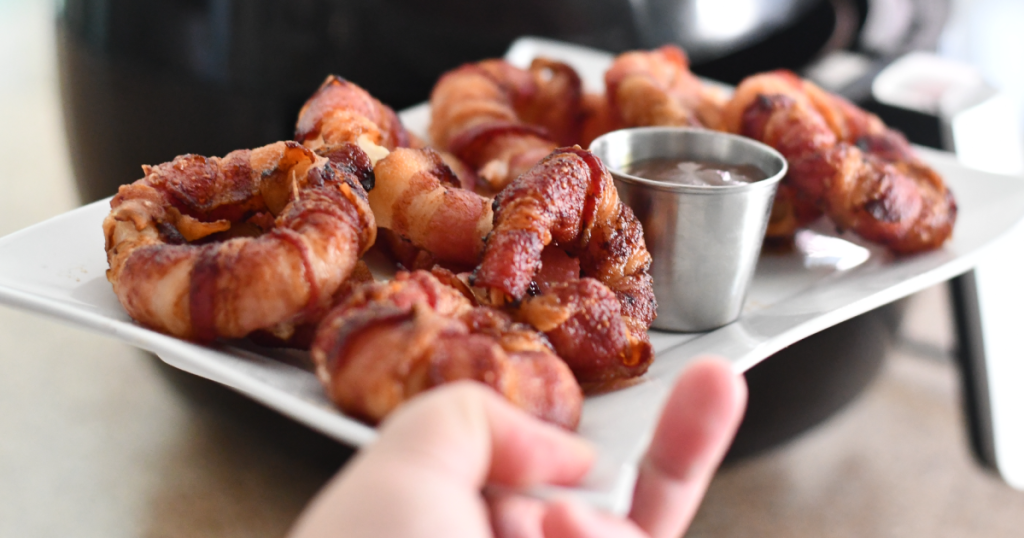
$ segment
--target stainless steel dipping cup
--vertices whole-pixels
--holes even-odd
[[[602,160],[613,176],[621,199],[630,206],[643,226],[645,241],[653,261],[651,270],[658,307],[654,328],[673,331],[696,332],[711,330],[736,320],[740,315],[759,255],[778,183],[787,172],[787,162],[780,153],[768,146],[748,138],[708,130],[677,127],[647,127],[620,130],[605,134],[592,143],[590,150]],[[753,183],[725,186],[692,186],[650,180],[623,173],[628,164],[649,158],[676,158],[699,161],[712,161],[730,165],[752,165],[764,172],[767,178]]]

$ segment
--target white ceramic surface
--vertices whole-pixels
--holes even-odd
[[[731,361],[738,372],[745,371],[773,353],[816,332],[950,278],[971,268],[984,248],[1019,224],[1024,216],[1024,184],[1016,179],[964,169],[948,154],[920,149],[922,156],[944,176],[957,197],[961,214],[952,240],[942,250],[897,260],[882,250],[859,242],[856,238],[836,236],[825,223],[797,235],[797,251],[785,255],[762,255],[743,315],[737,322],[706,334],[651,333],[656,355],[655,363],[639,383],[628,388],[586,399],[579,433],[599,446],[599,462],[580,489],[562,490],[554,488],[530,492],[539,496],[566,492],[598,507],[618,513],[628,511],[638,463],[666,394],[676,375],[696,356],[713,353]],[[342,442],[360,446],[374,440],[375,430],[341,414],[328,402],[315,378],[293,354],[246,345],[199,346],[142,328],[125,315],[104,275],[106,268],[101,223],[108,210],[108,202],[102,200],[0,239],[0,302],[79,325],[153,352],[173,366],[226,385]],[[600,88],[600,76],[610,57],[595,51],[526,38],[513,45],[508,57],[521,65],[537,54],[560,58],[577,66],[591,88]],[[423,133],[429,114],[425,105],[405,111],[401,117],[412,130]]]

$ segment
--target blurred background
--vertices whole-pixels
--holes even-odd
[[[528,0],[517,2],[370,0],[0,0],[0,237],[106,195],[140,176],[139,164],[164,162],[183,152],[214,155],[290,137],[298,108],[327,73],[338,73],[364,86],[396,110],[424,100],[439,73],[464,62],[502,54],[513,39],[524,34],[553,37],[615,52],[676,41],[688,51],[696,73],[732,83],[755,71],[790,68],[878,113],[918,143],[954,150],[971,166],[1020,175],[1024,113],[1024,3],[1017,0]],[[0,310],[0,536],[280,536],[320,485],[351,453],[235,395],[163,366],[146,354],[103,338],[4,308]],[[940,285],[899,306],[900,316],[856,322],[886,325],[851,339],[877,339],[848,384],[822,389],[801,376],[787,390],[829,402],[813,413],[801,399],[775,410],[806,418],[769,442],[755,443],[720,472],[688,536],[1019,536],[1024,523],[1024,496],[973,463],[963,420],[952,313],[947,289]],[[957,138],[952,119],[981,106],[980,125]],[[827,337],[815,344],[822,354],[847,346]]]
[[[380,0],[62,0],[56,4],[58,70],[73,166],[85,199],[93,200],[110,194],[118,185],[136,179],[139,162],[160,163],[187,152],[216,156],[241,147],[254,147],[291,136],[297,110],[327,73],[337,73],[357,82],[395,110],[423,101],[440,74],[462,63],[502,55],[514,38],[524,35],[551,37],[615,52],[673,42],[688,50],[695,73],[733,84],[752,73],[779,68],[793,69],[898,123],[917,142],[942,147],[939,130],[926,119],[939,114],[941,96],[963,80],[916,80],[895,89],[897,101],[917,98],[918,116],[878,103],[870,88],[878,73],[909,52],[920,51],[961,62],[978,73],[977,86],[988,85],[1006,93],[1018,119],[1014,129],[1024,128],[1024,72],[1018,58],[1024,39],[1017,29],[1024,18],[1024,4],[1014,0],[530,0],[515,2]],[[1002,171],[1024,168],[1024,159]]]

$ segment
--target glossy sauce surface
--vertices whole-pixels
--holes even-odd
[[[732,165],[711,161],[696,161],[674,158],[652,158],[636,161],[626,166],[623,171],[630,175],[650,180],[683,185],[704,186],[724,186],[739,185],[759,181],[767,178],[766,174],[753,165]]]

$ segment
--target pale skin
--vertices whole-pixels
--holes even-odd
[[[583,477],[594,461],[594,448],[578,436],[532,418],[513,407],[485,387],[466,382],[432,390],[401,407],[381,426],[379,439],[350,462],[316,497],[299,519],[291,533],[291,538],[361,537],[538,538],[542,537],[589,538],[679,538],[689,525],[742,417],[747,394],[742,376],[733,373],[728,363],[717,359],[699,359],[687,368],[674,385],[647,454],[642,462],[629,517],[617,517],[592,509],[568,498],[544,502],[516,495],[495,496],[482,493],[485,485],[498,485],[513,489],[542,484],[573,485]]]

